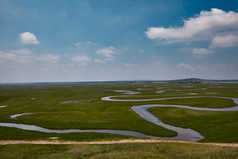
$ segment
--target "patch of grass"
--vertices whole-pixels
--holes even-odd
[[[181,108],[150,108],[149,111],[166,123],[172,125],[185,128],[190,128],[195,130],[202,134],[205,138],[202,142],[238,142],[238,112],[225,112],[205,111],[193,110]]]
[[[165,102],[172,105],[185,105],[194,107],[198,107],[213,108],[219,108],[232,107],[237,105],[233,102],[234,101],[230,99],[214,98],[185,98],[183,99],[172,99],[167,101],[167,99]]]
[[[124,144],[102,145],[34,145],[26,144],[10,145],[0,146],[0,158],[5,159],[11,158],[28,159],[32,158],[37,159],[51,159],[55,158],[60,159],[66,159],[101,158],[118,158],[116,159],[125,158],[155,158],[170,159],[175,158],[180,159],[197,159],[202,158],[206,159],[213,158],[219,159],[226,158],[233,159],[237,158],[238,154],[238,148],[232,147],[206,146],[208,145],[180,144],[182,143],[134,143],[130,144]]]
[[[183,105],[195,107],[213,108],[223,108],[236,106],[236,104],[231,99],[215,98],[211,97],[207,97],[199,98],[195,97],[193,98],[187,98],[175,99],[171,99],[152,101],[147,101],[143,103],[148,104],[158,104],[175,105]],[[137,96],[131,96],[133,97],[127,96],[129,97],[125,97],[115,98],[118,99],[149,99],[162,98],[164,97],[152,96],[141,96],[143,97]]]

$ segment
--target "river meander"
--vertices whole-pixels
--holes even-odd
[[[164,98],[146,99],[117,99],[115,98],[129,96],[127,95],[121,95],[119,96],[110,96],[101,98],[101,100],[106,101],[126,101],[147,101],[166,100],[171,99],[194,98],[216,98],[231,99],[237,106],[233,107],[225,108],[203,108],[181,105],[170,105],[160,104],[140,105],[131,107],[131,109],[141,117],[150,122],[156,125],[161,126],[167,129],[177,132],[177,136],[173,137],[157,137],[143,134],[138,132],[122,130],[86,130],[74,129],[58,130],[54,130],[41,127],[34,125],[21,124],[11,123],[0,123],[0,126],[16,128],[24,130],[28,130],[41,132],[48,133],[62,133],[85,132],[107,133],[123,135],[138,137],[140,138],[161,139],[177,140],[190,141],[197,141],[205,138],[201,134],[195,130],[178,127],[163,123],[160,119],[154,116],[154,115],[147,111],[147,109],[157,107],[174,107],[190,109],[196,110],[217,111],[238,111],[238,100],[237,98],[224,97],[212,96],[199,96],[177,97]],[[11,117],[18,117],[24,115],[33,114],[31,113],[21,113],[23,114],[19,114],[11,115]],[[129,92],[130,94],[134,94],[130,92]]]

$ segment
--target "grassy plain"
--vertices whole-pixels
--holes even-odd
[[[10,159],[14,158],[23,159],[51,159],[55,158],[60,159],[73,159],[94,158],[101,159],[99,158],[107,159],[105,158],[111,159],[124,158],[122,159],[131,158],[150,158],[171,159],[201,159],[199,158],[208,159],[222,159],[226,158],[233,159],[237,159],[238,153],[238,147],[222,147],[218,146],[198,145],[191,144],[173,143],[135,143],[131,144],[126,144],[100,145],[36,145],[26,144],[10,145],[0,146],[0,159]]]
[[[142,93],[141,94],[122,97],[119,98],[131,99],[156,98],[194,96],[209,96],[238,97],[238,84],[178,84],[168,83],[130,82],[127,83],[92,83],[58,84],[44,84],[22,85],[0,85],[0,105],[7,105],[7,107],[0,109],[0,122],[26,124],[35,125],[51,129],[103,129],[128,130],[140,132],[145,134],[164,137],[165,136],[175,136],[176,133],[153,124],[144,120],[131,110],[131,106],[146,104],[169,104],[216,108],[236,106],[231,100],[227,99],[205,98],[178,99],[158,101],[136,102],[117,102],[101,101],[101,97],[117,95],[122,95],[123,93],[114,92],[114,90],[130,90]],[[238,142],[238,112],[218,112],[196,111],[179,108],[154,108],[149,110],[165,122],[176,126],[193,128],[206,137],[202,142]],[[51,134],[16,129],[14,128],[0,127],[0,140],[9,139],[45,140],[53,136],[58,136],[62,140],[88,141],[101,140],[133,139],[136,137],[109,134],[89,133]],[[36,113],[19,117],[16,119],[10,119],[9,116],[15,114],[20,114],[22,113]],[[60,103],[66,101],[76,101],[79,103]],[[160,90],[166,91],[162,93],[155,93]],[[189,93],[198,93],[193,96]]]

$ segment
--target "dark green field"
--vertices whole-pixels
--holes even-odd
[[[134,143],[132,144],[124,144],[102,145],[31,145],[27,144],[13,145],[0,146],[0,159],[11,159],[15,158],[22,159],[56,159],[79,159],[84,158],[115,159],[123,158],[124,159],[134,158],[138,159],[142,159],[146,158],[151,159],[189,159],[237,159],[238,153],[238,147],[222,147],[218,146],[196,145],[192,144],[170,143]]]
[[[173,97],[198,96],[207,96],[234,97],[238,98],[238,84],[220,84],[216,83],[204,84],[185,84],[163,83],[137,82],[124,82],[120,83],[90,83],[42,84],[20,85],[0,85],[0,105],[8,105],[4,108],[0,108],[0,123],[14,123],[35,125],[51,129],[102,129],[125,130],[135,131],[150,135],[163,137],[170,136],[175,136],[176,132],[171,131],[146,121],[130,109],[132,106],[148,104],[160,104],[183,105],[198,107],[217,108],[236,106],[231,99],[203,98],[177,99],[141,102],[121,102],[101,101],[101,97],[117,95],[123,95],[112,90],[130,90],[142,93],[137,95],[130,95],[118,98],[131,99],[143,99]],[[238,112],[222,112],[200,111],[178,108],[154,108],[149,110],[159,118],[166,123],[180,127],[191,128],[201,133],[206,138],[200,142],[238,142]],[[30,140],[47,140],[51,137],[59,136],[61,140],[87,141],[100,140],[108,140],[131,139],[136,138],[126,136],[109,134],[89,133],[51,134],[32,131],[21,130],[14,128],[0,127],[0,140],[8,139],[15,140],[19,139]],[[22,113],[36,113],[18,117],[18,119],[10,119],[9,116]],[[66,101],[76,101],[79,103],[60,103]],[[155,93],[161,90],[166,91],[162,93]],[[197,93],[197,95],[192,95],[188,93]]]

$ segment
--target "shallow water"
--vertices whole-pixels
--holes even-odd
[[[19,114],[11,115],[9,118],[13,119],[17,119],[17,117],[29,114],[35,114],[33,113],[21,113],[23,114]]]
[[[208,94],[217,94],[217,92],[205,92]]]
[[[160,91],[156,91],[156,93],[162,93],[166,92],[162,90]]]
[[[189,95],[198,95],[198,93],[189,93]]]
[[[34,125],[21,124],[9,123],[0,123],[0,126],[16,128],[24,130],[28,130],[40,132],[49,133],[73,133],[78,132],[83,133],[88,132],[105,133],[115,134],[122,135],[137,137],[142,138],[160,139],[159,137],[155,137],[147,135],[145,135],[141,133],[132,131],[114,130],[86,130],[74,129],[58,130],[54,130],[41,127]]]
[[[79,103],[79,101],[75,100],[77,101],[69,101],[59,102],[62,104],[66,104],[75,103]]]
[[[136,94],[140,94],[140,92],[136,92],[129,90],[114,90],[114,92],[122,93],[130,95]]]

